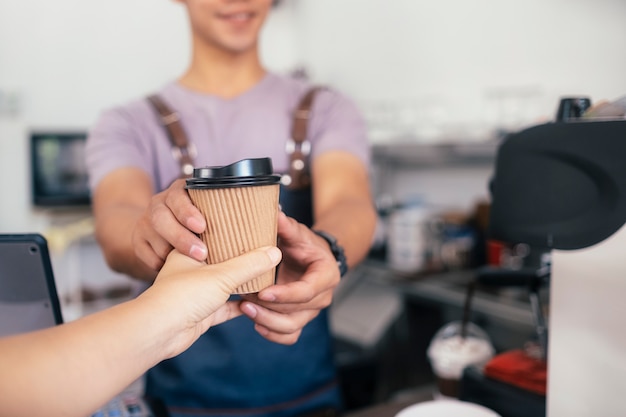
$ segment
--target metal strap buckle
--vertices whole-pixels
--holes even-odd
[[[174,158],[178,161],[182,160],[183,154],[184,154],[188,156],[192,159],[194,159],[197,155],[197,150],[194,144],[192,143],[191,143],[184,147],[173,146],[171,149],[172,154]]]
[[[301,151],[303,155],[309,155],[311,150],[311,143],[307,140],[304,141],[300,143],[297,143],[292,139],[291,138],[287,140],[285,148],[288,155],[289,154],[293,154],[296,150],[300,150]]]

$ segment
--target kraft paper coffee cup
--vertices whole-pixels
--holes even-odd
[[[242,159],[230,165],[198,168],[194,169],[193,177],[186,180],[186,188],[193,203],[206,218],[207,228],[200,236],[208,248],[207,263],[212,264],[219,263],[263,246],[275,246],[277,242],[277,221],[279,210],[279,186],[280,176],[273,173],[271,158]],[[254,293],[274,284],[276,268],[242,285],[235,290],[236,294]]]

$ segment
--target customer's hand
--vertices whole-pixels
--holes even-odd
[[[160,325],[167,321],[173,324],[172,334],[164,348],[170,357],[178,354],[186,349],[212,326],[241,315],[238,301],[227,301],[229,297],[238,286],[268,271],[279,263],[282,253],[275,246],[258,249],[219,264],[208,265],[185,256],[173,249],[152,286],[138,297],[137,302],[150,303],[166,316],[160,319]]]
[[[132,240],[136,256],[155,272],[159,271],[163,265],[167,256],[173,248],[199,261],[204,261],[208,254],[206,246],[196,234],[202,233],[206,227],[206,222],[203,216],[191,201],[185,188],[185,180],[180,179],[173,182],[169,188],[153,196],[150,203],[136,224],[132,234]]]
[[[279,247],[283,254],[283,260],[278,269],[277,284],[266,289],[254,296],[245,296],[241,306],[242,311],[255,322],[255,330],[267,339],[282,344],[292,344],[297,342],[304,326],[317,316],[320,311],[331,304],[334,290],[340,279],[340,273],[335,259],[329,249],[328,243],[304,225],[280,212],[278,220]]]

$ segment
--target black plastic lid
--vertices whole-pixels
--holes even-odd
[[[280,179],[280,175],[274,174],[272,163],[270,158],[243,159],[230,165],[220,166],[195,168],[193,172],[193,177],[186,180],[186,188],[190,189],[213,188],[266,185],[279,183]]]

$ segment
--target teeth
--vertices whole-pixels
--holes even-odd
[[[249,14],[245,13],[238,13],[240,14],[235,14],[230,16],[230,19],[237,20],[245,20],[249,18]]]

